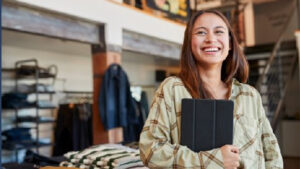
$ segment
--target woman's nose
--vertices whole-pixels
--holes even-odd
[[[216,39],[215,35],[211,33],[208,33],[206,37],[205,42],[210,43],[215,41]]]

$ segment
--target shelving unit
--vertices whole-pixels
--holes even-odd
[[[52,85],[54,85],[56,77],[57,72],[57,68],[55,65],[51,65],[48,69],[40,68],[37,59],[32,59],[28,60],[24,60],[15,62],[15,67],[14,71],[16,72],[15,81],[15,92],[20,92],[19,88],[21,83],[19,82],[25,80],[29,81],[33,81],[34,90],[27,92],[21,94],[34,95],[35,97],[35,102],[27,106],[18,106],[13,108],[15,115],[15,127],[18,128],[25,125],[29,123],[31,129],[35,130],[35,136],[30,140],[22,142],[17,142],[13,143],[9,142],[3,145],[3,149],[15,151],[16,155],[16,160],[18,163],[18,151],[24,149],[35,149],[38,154],[39,152],[39,148],[46,146],[51,146],[51,143],[45,143],[41,142],[39,133],[40,129],[40,124],[51,123],[55,122],[54,118],[41,116],[40,113],[41,110],[48,110],[52,111],[52,117],[53,117],[53,111],[56,107],[50,104],[53,98],[54,91],[41,91],[38,89],[39,85],[47,85],[40,83],[40,79],[48,79],[52,80]],[[20,115],[20,111],[25,109],[34,109],[35,113],[34,115]],[[47,95],[50,97],[46,100],[41,100],[40,95]],[[42,106],[41,101],[48,102]],[[24,67],[27,67],[27,72],[25,71]]]

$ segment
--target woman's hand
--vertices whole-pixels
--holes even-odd
[[[237,169],[237,166],[238,168],[240,164],[239,163],[239,150],[236,146],[232,145],[225,145],[221,147],[221,151],[223,158],[224,168],[227,169]]]

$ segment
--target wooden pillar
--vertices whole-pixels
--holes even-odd
[[[106,70],[111,64],[116,63],[120,64],[121,62],[121,48],[119,47],[113,47],[107,48],[105,44],[103,45],[104,44],[100,45],[94,45],[92,46],[93,62],[93,89],[94,93],[93,98],[93,144],[113,143],[117,143],[123,141],[123,133],[122,128],[115,128],[108,131],[105,130],[100,118],[99,111],[99,104],[98,104],[101,85],[104,74]]]

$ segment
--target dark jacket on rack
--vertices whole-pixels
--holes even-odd
[[[125,128],[132,125],[137,123],[137,118],[135,110],[135,104],[133,99],[131,95],[129,82],[126,74],[119,64],[112,64],[105,73],[101,87],[99,99],[99,105],[100,117],[104,126],[107,130],[112,128],[121,127]],[[128,135],[125,132],[124,135]]]
[[[70,151],[78,151],[88,147],[92,145],[92,105],[88,103],[81,104],[74,104],[72,107],[68,104],[62,104],[59,106],[58,113],[55,130],[55,142],[53,150],[53,156],[60,156]]]

